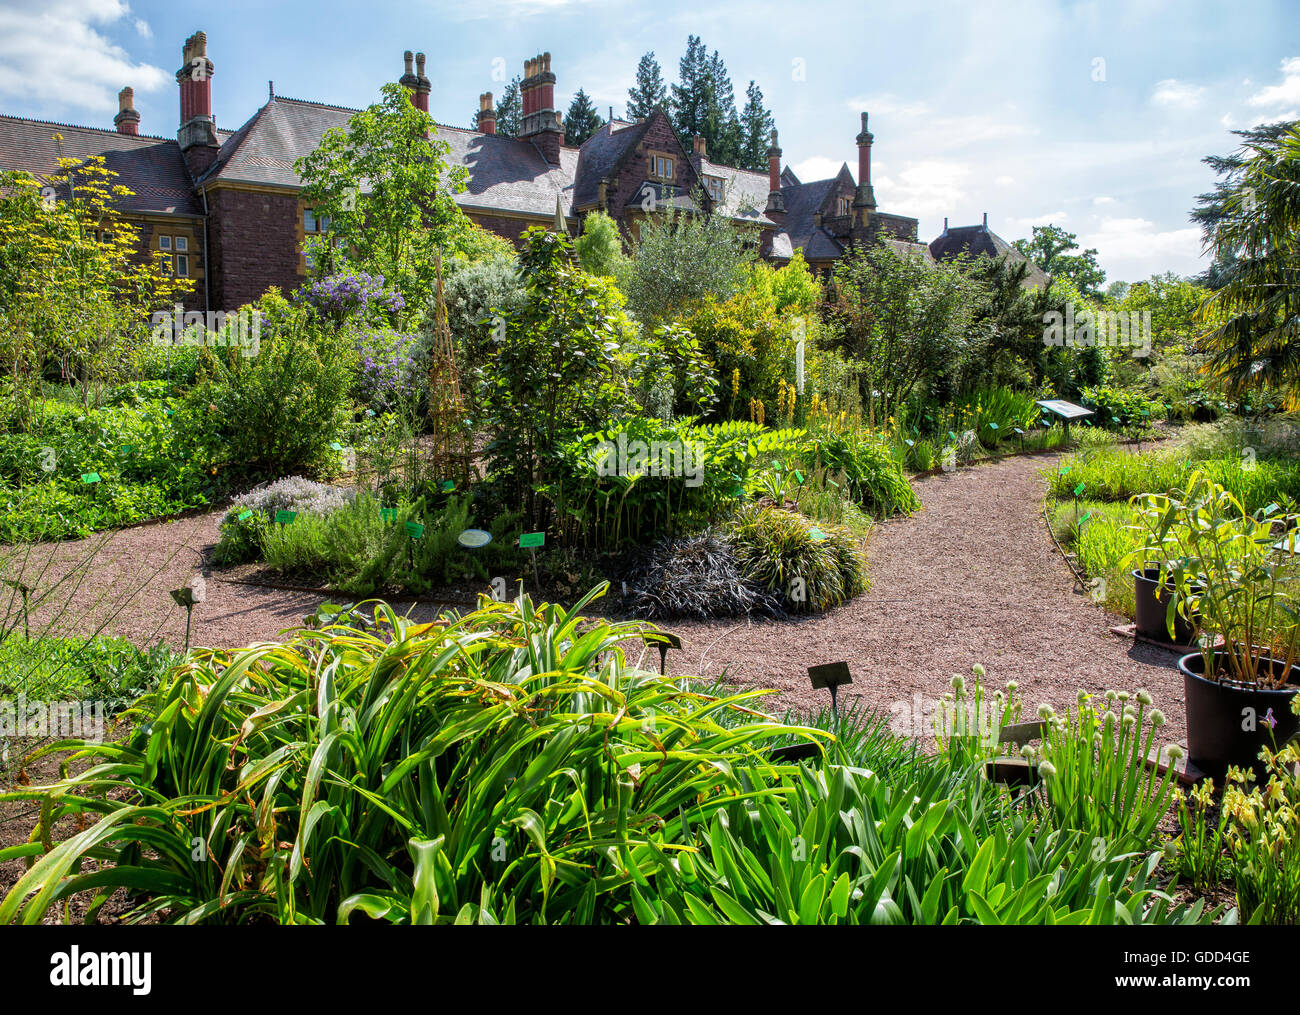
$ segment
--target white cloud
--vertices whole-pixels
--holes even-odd
[[[901,99],[890,92],[876,95],[852,97],[846,103],[848,108],[859,113],[866,110],[870,115],[887,116],[897,118],[917,117],[929,114],[930,108],[926,103],[912,99]]]
[[[1097,206],[1111,204],[1116,201],[1113,197],[1105,195],[1093,197],[1092,205]]]
[[[996,186],[1012,186],[1016,184],[1016,179],[1009,175],[1000,175],[993,180]]]
[[[129,84],[139,93],[159,89],[173,79],[171,75],[160,68],[132,61],[128,53],[96,30],[129,22],[130,7],[121,0],[57,0],[51,3],[9,0],[7,6],[0,6],[0,97],[104,111],[117,109],[116,91]],[[54,89],[50,83],[68,80],[70,76],[76,81],[76,88]]]
[[[1140,278],[1149,273],[1148,268],[1153,262],[1165,266],[1160,270],[1171,270],[1184,275],[1196,273],[1204,266],[1201,251],[1201,231],[1195,226],[1161,231],[1148,219],[1133,217],[1129,218],[1102,218],[1096,230],[1080,238],[1081,248],[1096,248],[1112,280],[1119,278]]]
[[[966,193],[962,184],[973,172],[968,163],[934,159],[910,162],[895,176],[873,172],[873,187],[882,209],[917,217],[947,213],[960,204]]]
[[[1170,78],[1157,83],[1150,100],[1154,105],[1187,109],[1195,107],[1199,102],[1205,88]]]
[[[135,28],[137,33],[141,38],[150,39],[153,35],[152,30],[148,22],[143,19],[135,19]]]
[[[800,181],[805,182],[831,178],[837,174],[844,163],[844,159],[837,159],[820,156],[814,156],[790,165],[793,171]]]
[[[1007,219],[1008,223],[1018,227],[1022,230],[1028,230],[1035,226],[1045,226],[1051,224],[1060,225],[1069,219],[1069,215],[1064,209],[1044,214],[1028,217],[1011,217]]]
[[[1257,107],[1273,107],[1300,103],[1300,57],[1285,58],[1281,63],[1283,81],[1279,84],[1265,87],[1247,100],[1249,105]],[[1281,118],[1289,118],[1284,113]]]

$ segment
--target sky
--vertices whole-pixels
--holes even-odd
[[[119,88],[132,85],[143,133],[172,136],[178,121],[177,71],[183,39],[200,28],[207,32],[215,116],[220,127],[236,129],[266,101],[270,79],[278,94],[359,108],[375,100],[381,85],[400,76],[405,48],[427,53],[431,112],[440,122],[467,127],[481,91],[499,92],[531,56],[548,50],[562,108],[581,86],[602,113],[622,114],[641,54],[653,50],[671,84],[690,33],[722,54],[742,102],[747,81],[756,80],[776,118],[785,161],[804,181],[830,176],[846,161],[856,176],[859,112],[870,112],[873,183],[880,210],[919,218],[921,239],[932,240],[944,227],[982,222],[1009,241],[1030,235],[1032,226],[1054,222],[1096,249],[1109,281],[1135,281],[1159,272],[1196,273],[1207,263],[1188,213],[1215,178],[1201,158],[1235,149],[1234,129],[1300,116],[1300,2],[1289,0],[1077,2],[1034,0],[833,3],[820,0],[655,0],[486,0],[463,4],[424,2],[198,3],[112,0],[0,0],[0,113],[111,128]]]

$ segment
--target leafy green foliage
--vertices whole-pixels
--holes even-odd
[[[1090,248],[1077,254],[1071,252],[1080,250],[1077,235],[1057,226],[1049,225],[1032,227],[1032,239],[1014,241],[1015,248],[1050,276],[1069,279],[1084,297],[1091,300],[1101,300],[1106,274],[1097,261],[1097,250]]]
[[[109,406],[93,410],[47,399],[32,406],[29,427],[0,433],[0,542],[67,538],[206,505],[214,482],[209,465],[178,429],[169,413],[172,400],[143,400],[139,406]],[[98,474],[99,482],[85,483],[82,476]]]
[[[297,161],[294,168],[303,181],[302,200],[329,223],[325,242],[310,252],[320,270],[329,271],[335,242],[366,269],[382,276],[405,296],[408,306],[422,306],[433,296],[438,252],[455,250],[461,237],[471,232],[469,223],[451,195],[463,189],[468,175],[462,166],[448,164],[449,145],[437,138],[437,126],[431,116],[415,107],[404,87],[392,82],[383,87],[380,101],[353,115],[345,128],[330,128],[314,151]]]
[[[869,585],[865,562],[856,539],[848,532],[829,526],[822,528],[812,525],[798,513],[757,505],[745,505],[728,525],[728,535],[735,549],[736,558],[745,576],[763,588],[783,596],[787,609],[825,611],[865,591]]]
[[[524,304],[504,316],[505,325],[491,336],[491,362],[477,371],[478,390],[490,437],[486,451],[493,471],[516,505],[526,502],[533,515],[535,483],[545,482],[547,459],[560,444],[580,431],[603,425],[611,416],[630,406],[630,396],[615,380],[618,364],[621,310],[617,290],[571,264],[571,245],[565,237],[535,227],[525,233],[520,262],[526,293]]]
[[[756,260],[757,237],[754,225],[733,222],[722,215],[694,215],[670,206],[644,218],[630,256],[619,276],[619,287],[627,296],[629,309],[642,324],[652,326],[680,319],[696,301],[711,297],[717,300],[728,300],[743,282],[740,269]]]
[[[272,288],[255,306],[262,312],[260,346],[255,355],[246,356],[235,346],[205,348],[203,377],[188,394],[176,422],[186,440],[201,451],[228,485],[244,489],[254,481],[327,469],[338,457],[328,446],[335,440],[348,410],[357,354],[353,343],[302,306],[291,306]]]
[[[1233,131],[1244,143],[1234,155],[1203,160],[1221,176],[1212,193],[1201,196],[1192,218],[1202,225],[1205,243],[1215,256],[1210,278],[1214,292],[1203,309],[1215,325],[1203,338],[1210,355],[1209,368],[1234,394],[1250,390],[1274,391],[1286,399],[1288,408],[1300,406],[1300,291],[1295,284],[1300,228],[1300,206],[1294,197],[1300,180],[1300,121]]]
[[[621,235],[617,223],[604,211],[593,211],[585,217],[581,236],[576,240],[574,246],[579,262],[584,270],[593,275],[617,277],[623,269],[624,258]]]
[[[284,643],[230,652],[196,651],[154,697],[161,707],[119,743],[78,745],[67,779],[0,797],[42,802],[31,842],[0,850],[0,862],[25,857],[31,866],[0,903],[0,923],[34,923],[76,892],[93,892],[90,919],[118,886],[140,893],[129,919],[195,923],[629,923],[1211,923],[1223,910],[1176,906],[1152,878],[1159,856],[1136,834],[1097,844],[1086,833],[1039,820],[1032,803],[1012,796],[952,751],[925,758],[868,715],[860,728],[820,716],[815,726],[773,721],[753,709],[761,693],[703,689],[635,669],[627,661],[654,627],[582,620],[590,595],[570,611],[521,599],[417,625],[385,607],[329,609]],[[815,742],[823,754],[802,765],[771,760],[772,747]],[[99,821],[54,843],[62,819],[95,814]]]

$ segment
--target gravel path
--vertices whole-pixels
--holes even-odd
[[[1076,691],[1149,690],[1168,717],[1167,742],[1185,738],[1181,683],[1173,653],[1116,638],[1107,628],[1121,621],[1072,589],[1072,577],[1051,542],[1040,512],[1047,482],[1039,473],[1057,454],[1013,458],[915,481],[924,510],[877,525],[867,545],[873,590],[842,608],[793,621],[724,621],[670,625],[682,637],[683,651],[669,654],[669,671],[726,677],[742,685],[775,688],[781,693],[766,703],[769,710],[822,704],[828,696],[807,687],[806,666],[838,660],[848,661],[854,680],[846,695],[904,719],[919,708],[922,713],[949,690],[950,677],[982,662],[993,686],[1017,680],[1029,719],[1041,701],[1059,708],[1073,703]],[[93,566],[83,568],[65,629],[122,634],[141,644],[182,643],[186,617],[166,593],[189,583],[200,570],[203,551],[215,544],[221,511],[45,549],[67,570],[98,547]],[[231,584],[210,576],[206,601],[195,610],[192,643],[231,647],[274,638],[324,601],[319,595]],[[438,608],[425,604],[415,612],[431,616]],[[35,559],[28,562],[28,584],[38,565]]]

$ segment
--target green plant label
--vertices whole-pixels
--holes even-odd
[[[746,496],[746,492],[743,486],[737,486],[732,490],[732,495],[737,498],[743,498]]]
[[[406,521],[405,526],[406,534],[413,539],[417,539],[421,538],[424,532],[424,526],[423,524],[410,521]]]
[[[1081,526],[1089,520],[1091,516],[1090,511],[1080,518],[1078,524]]]
[[[167,409],[165,412],[166,417],[171,418],[174,414],[173,410]]]
[[[545,532],[522,533],[519,540],[519,546],[522,548],[532,548],[543,547],[545,540]]]
[[[823,541],[827,539],[826,534],[819,528],[815,527],[809,530],[809,536],[815,541]]]
[[[999,429],[998,425],[994,422],[990,422],[989,425],[990,429],[995,430],[995,431]]]
[[[101,482],[101,476],[96,472],[88,472],[90,473],[82,474],[81,479],[84,484],[93,484]]]
[[[331,449],[340,453],[343,449],[340,443],[336,441],[330,443]]]
[[[1073,492],[1076,497],[1082,496],[1085,490],[1085,484],[1081,482],[1075,487]]]
[[[956,435],[953,431],[949,431],[948,436],[949,440],[955,442],[957,439]]]
[[[393,508],[381,508],[380,511],[381,520],[389,522],[395,522],[397,517],[397,510]]]
[[[245,521],[252,517],[253,512],[249,509],[246,509],[237,516],[237,520],[241,521]]]
[[[1064,476],[1070,472],[1072,467],[1070,466],[1065,466],[1060,470],[1060,474]]]
[[[126,445],[122,445],[120,449],[123,455],[128,455],[134,452],[134,446],[128,444]]]
[[[801,484],[804,483],[805,479],[803,475],[800,471],[796,470],[794,473],[794,476],[797,482]]]
[[[441,492],[448,493],[454,491],[456,487],[454,481],[450,480],[445,480],[440,483],[439,488]]]
[[[292,523],[296,517],[297,512],[288,510],[277,510],[275,517],[276,523],[286,525]]]
[[[770,463],[775,470],[780,471],[783,467],[781,462],[774,460]]]

